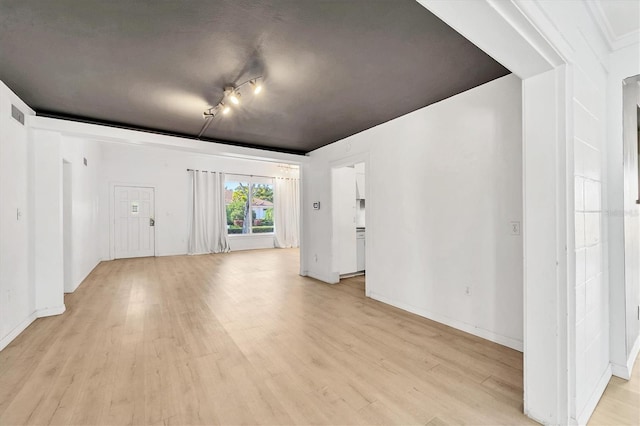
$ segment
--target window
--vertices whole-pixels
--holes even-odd
[[[274,229],[273,220],[273,180],[264,178],[250,178],[242,176],[228,176],[225,182],[225,198],[228,234],[246,234],[273,233]]]

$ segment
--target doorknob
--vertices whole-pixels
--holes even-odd
[[[149,221],[149,226],[151,226],[151,227],[155,226],[155,220],[152,218],[150,218]]]

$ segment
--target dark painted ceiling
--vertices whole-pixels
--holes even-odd
[[[244,92],[242,105],[228,116],[216,116],[202,138],[296,152],[307,152],[507,74],[507,70],[413,0],[271,1],[241,0],[216,1],[212,0],[0,0],[0,78],[38,113],[196,137],[203,126],[202,111],[220,100],[224,86],[264,75],[264,91],[258,97]]]

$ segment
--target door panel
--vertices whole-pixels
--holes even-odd
[[[155,228],[151,224],[154,214],[154,188],[138,187],[116,186],[114,195],[115,241],[115,258],[123,258],[155,256]]]

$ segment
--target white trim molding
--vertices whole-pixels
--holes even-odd
[[[371,291],[368,297],[378,301],[404,310],[428,319],[493,342],[521,352],[523,351],[523,341],[504,336],[471,324],[461,321],[449,318],[449,317],[432,312],[400,302],[379,294],[375,292]]]
[[[626,380],[630,380],[634,365],[637,358],[640,352],[640,336],[638,336],[630,352],[626,365],[622,365],[617,363],[612,362],[611,365],[612,374],[616,376]]]
[[[599,379],[597,384],[590,396],[582,412],[578,415],[577,422],[580,425],[585,425],[587,424],[607,386],[612,375],[612,370],[610,365],[603,373]]]
[[[243,147],[219,143],[207,142],[185,138],[163,135],[136,130],[132,130],[52,118],[35,116],[29,120],[29,128],[52,131],[71,136],[87,138],[105,142],[162,147],[190,152],[271,162],[283,162],[297,165],[307,162],[308,158],[304,155],[283,153],[254,148]]]
[[[63,314],[66,310],[66,307],[63,303],[63,305],[52,307],[40,309],[35,312],[37,318],[39,318],[59,315]]]
[[[601,7],[600,1],[594,0],[588,0],[586,3],[590,13],[596,23],[603,38],[606,42],[610,51],[615,51],[639,43],[640,39],[640,28],[622,35],[617,35],[613,29],[609,20]]]
[[[19,335],[37,318],[36,312],[31,313],[28,317],[12,330],[4,337],[0,341],[0,351],[4,349]]]
[[[54,307],[40,309],[35,311],[24,320],[0,340],[0,352],[4,349],[30,325],[38,318],[59,315],[65,312],[66,308],[64,304],[63,305]]]

